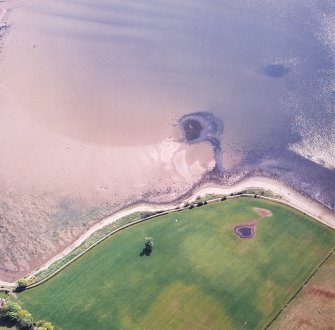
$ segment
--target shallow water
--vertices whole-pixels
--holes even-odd
[[[305,159],[328,169],[333,178],[335,166],[334,55],[335,8],[331,1],[307,1],[252,1],[214,1],[210,3],[203,1],[121,1],[32,1],[19,9],[14,29],[18,35],[26,40],[14,56],[13,65],[18,73],[9,78],[9,92],[15,93],[15,102],[32,118],[50,130],[84,144],[91,143],[111,147],[134,147],[157,144],[169,137],[180,143],[178,120],[186,114],[202,111],[212,113],[224,124],[224,131],[220,138],[224,169],[238,165],[266,169],[263,159],[278,161],[278,154],[301,160]],[[280,169],[288,164],[277,164]]]
[[[205,2],[200,1],[133,1],[56,1],[33,2],[25,9],[33,20],[28,23],[28,35],[35,33],[35,40],[30,41],[37,46],[25,56],[29,66],[25,72],[32,76],[39,75],[36,88],[46,92],[50,101],[46,112],[45,105],[29,96],[28,105],[31,114],[55,130],[80,140],[108,144],[140,145],[160,142],[178,117],[188,112],[203,111],[213,112],[225,122],[225,144],[233,141],[249,150],[262,143],[265,137],[273,147],[284,147],[297,140],[291,125],[297,110],[291,108],[300,104],[287,104],[294,93],[297,102],[303,105],[298,112],[308,116],[316,111],[315,93],[327,74],[333,64],[328,51],[316,36],[319,22],[314,13],[318,8],[317,2],[302,6],[297,2],[281,1],[280,5],[270,2],[266,4],[224,1]],[[270,65],[283,65],[289,73],[280,79],[263,73]],[[317,112],[322,114],[322,108],[318,107]],[[21,92],[18,97],[28,97]]]

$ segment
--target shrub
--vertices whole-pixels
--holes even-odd
[[[28,285],[28,283],[26,279],[19,279],[17,282],[16,292],[17,291],[22,291],[26,289]]]
[[[35,325],[33,317],[27,310],[23,310],[19,304],[15,302],[11,301],[7,301],[4,305],[0,312],[0,321],[2,320],[8,322],[13,325],[18,329],[27,329],[50,330],[54,330],[54,327],[51,322],[49,322],[42,320],[36,323],[37,328],[33,326]]]
[[[194,207],[194,205],[192,203],[189,207],[189,209],[193,209]]]
[[[7,302],[6,302],[0,312],[0,318],[1,318],[7,321],[13,322],[17,322],[18,320],[18,313],[21,312],[22,309],[20,305],[14,302],[9,301]]]
[[[6,301],[1,311],[2,314],[9,312],[13,312],[17,313],[21,311],[22,310],[21,306],[17,303],[12,301]]]
[[[150,237],[146,237],[144,240],[145,244],[145,248],[152,250],[153,246],[154,246],[154,242],[152,238]]]
[[[30,329],[33,327],[34,321],[32,315],[26,310],[21,310],[17,315],[17,321],[21,328],[26,329]]]
[[[225,201],[226,200],[226,196],[223,196],[221,199],[221,201]]]
[[[26,279],[28,286],[29,286],[37,282],[37,278],[36,276],[32,276]]]
[[[16,322],[18,321],[17,314],[18,313],[11,311],[7,311],[9,312],[2,312],[1,315],[2,313],[2,318],[7,321],[12,322]]]
[[[51,322],[46,321],[42,320],[41,320],[37,322],[37,330],[54,330],[54,327]]]

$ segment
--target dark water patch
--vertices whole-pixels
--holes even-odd
[[[2,25],[0,25],[0,32],[3,31],[5,31],[9,29],[10,27],[10,25],[6,24]]]
[[[183,122],[183,126],[185,137],[187,141],[192,141],[197,139],[200,138],[201,132],[203,129],[203,128],[201,124],[198,120],[192,119],[188,119]]]
[[[236,234],[241,238],[250,238],[254,237],[255,233],[255,225],[244,225],[240,226],[236,226],[234,229],[235,234]]]
[[[275,78],[279,78],[284,76],[289,73],[290,69],[284,66],[285,65],[277,64],[273,64],[265,67],[264,70],[265,75]]]
[[[247,154],[241,163],[234,170],[235,175],[242,172],[249,173],[248,177],[253,175],[268,176],[274,179],[278,179],[293,188],[301,194],[318,201],[334,211],[335,209],[335,170],[329,169],[303,157],[289,150],[274,150],[265,155],[260,153],[255,155],[254,151]]]
[[[330,97],[329,98],[331,103],[334,104],[335,104],[335,91],[331,91],[330,93]]]
[[[220,137],[223,131],[223,126],[222,122],[211,113],[207,112],[198,112],[185,115],[179,121],[181,129],[183,134],[184,142],[190,144],[194,144],[198,143],[205,142],[209,143],[213,148],[215,162],[216,164],[216,168],[219,172],[223,171],[222,157],[221,150]]]

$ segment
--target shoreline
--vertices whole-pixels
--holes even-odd
[[[232,193],[236,193],[248,189],[259,189],[269,190],[282,198],[278,201],[302,212],[308,215],[318,221],[334,229],[335,229],[335,213],[321,204],[309,198],[304,196],[292,188],[282,182],[266,177],[256,176],[243,179],[234,184],[225,187],[219,184],[208,183],[203,185],[198,188],[187,198],[182,198],[180,202],[163,204],[139,204],[135,206],[131,206],[105,218],[91,227],[71,244],[60,253],[54,256],[37,269],[27,274],[26,277],[30,277],[46,269],[55,262],[61,259],[70,253],[98,230],[124,217],[137,212],[152,212],[160,210],[167,211],[171,211],[186,202],[194,202],[199,197],[203,197],[210,194],[219,195],[228,195]],[[12,288],[16,286],[16,282],[6,282],[0,280],[0,285],[8,288]]]
[[[65,172],[62,167],[59,168],[57,167],[57,170],[60,170],[62,174],[59,178],[56,178],[55,182],[50,181],[52,184],[46,187],[52,187],[52,189],[55,182],[61,182],[60,187],[63,188],[63,181],[60,181],[64,179],[64,182],[68,182],[71,188],[70,191],[74,194],[80,193],[74,197],[80,197],[84,190],[83,187],[88,189],[85,190],[90,199],[96,192],[98,196],[107,196],[109,203],[111,201],[111,205],[115,201],[115,209],[103,209],[104,215],[93,219],[93,217],[90,220],[94,220],[96,222],[88,226],[84,227],[77,226],[74,225],[73,228],[78,229],[78,231],[74,230],[74,234],[71,233],[67,236],[64,234],[65,237],[64,239],[61,237],[54,240],[55,244],[52,243],[49,246],[47,243],[51,236],[48,236],[48,232],[53,232],[54,228],[50,228],[49,223],[51,222],[44,221],[47,217],[40,221],[37,220],[38,216],[47,212],[40,212],[40,208],[37,208],[32,207],[32,213],[30,214],[27,206],[29,204],[25,203],[24,194],[19,209],[21,211],[22,217],[19,215],[16,218],[13,211],[14,216],[8,217],[9,220],[15,225],[12,232],[15,233],[12,245],[11,242],[8,240],[3,244],[3,255],[6,257],[12,252],[16,255],[8,258],[8,265],[3,264],[4,267],[1,270],[4,279],[7,279],[9,281],[15,280],[20,275],[20,277],[35,271],[48,264],[60,259],[75,249],[79,245],[86,240],[91,235],[98,230],[123,217],[124,212],[131,212],[126,214],[130,214],[137,211],[155,211],[160,209],[171,209],[184,201],[189,200],[193,196],[196,196],[207,193],[224,193],[224,194],[230,194],[232,192],[245,189],[245,186],[240,186],[241,182],[254,182],[254,185],[250,187],[264,187],[264,181],[269,181],[268,183],[277,187],[282,185],[280,180],[277,183],[269,183],[270,181],[277,181],[264,179],[257,183],[256,176],[252,178],[252,175],[246,179],[243,179],[231,185],[219,184],[220,180],[230,180],[230,173],[224,172],[221,178],[219,176],[216,178],[215,175],[207,174],[206,172],[204,178],[200,178],[199,181],[190,181],[191,180],[198,180],[198,176],[194,176],[190,179],[187,177],[188,169],[191,168],[191,165],[198,164],[199,167],[194,168],[201,168],[200,162],[192,164],[193,159],[191,160],[185,156],[184,158],[179,154],[178,158],[173,158],[173,166],[181,172],[175,172],[185,177],[185,181],[179,181],[182,182],[180,186],[176,184],[177,189],[171,188],[171,194],[169,194],[169,190],[163,191],[166,188],[166,184],[170,180],[171,176],[169,175],[161,175],[160,172],[157,172],[157,176],[155,171],[154,179],[150,183],[148,195],[146,191],[145,194],[140,193],[133,196],[136,196],[136,198],[141,198],[141,200],[131,199],[127,191],[131,191],[132,187],[128,184],[128,181],[125,180],[127,176],[123,177],[123,169],[119,172],[115,171],[115,178],[120,179],[121,183],[116,183],[116,187],[111,179],[110,185],[108,186],[107,173],[106,176],[100,175],[99,180],[97,179],[98,173],[101,173],[96,169],[101,169],[101,172],[105,173],[105,171],[108,173],[114,173],[114,167],[108,155],[111,154],[109,152],[105,154],[101,149],[86,149],[86,146],[83,148],[78,146],[79,143],[76,145],[75,142],[73,143],[73,150],[70,152],[67,151],[67,146],[65,150],[65,143],[71,143],[71,148],[72,148],[72,141],[63,140],[65,141],[64,144],[57,144],[57,148],[62,151],[64,147],[64,154],[63,151],[55,156],[56,159],[61,159],[62,161],[61,163],[65,162],[65,159],[69,159],[70,165],[74,159],[75,163],[74,164],[85,164],[85,158],[80,158],[80,155],[88,155],[90,157],[91,154],[97,155],[98,157],[94,159],[94,163],[103,165],[103,167],[98,167],[90,172],[90,166],[87,167],[89,169],[88,172],[79,172],[81,173],[79,177],[84,183],[86,177],[91,176],[91,173],[96,173],[93,175],[94,180],[91,181],[102,182],[106,187],[98,187],[97,190],[93,190],[89,183],[87,183],[87,186],[81,186],[81,183],[77,183],[78,180],[74,180],[74,177],[77,177],[73,175],[66,176],[67,172],[71,174],[71,169],[74,168],[76,173],[79,167],[63,167],[70,170]],[[3,20],[5,22],[7,19],[9,27],[9,29],[0,31],[0,38],[4,36],[3,41],[6,39],[6,45],[2,47],[7,47],[5,56],[8,53],[8,64],[21,63],[20,57],[10,60],[15,54],[14,52],[10,53],[10,51],[12,49],[16,50],[16,46],[24,47],[22,49],[26,49],[25,47],[28,46],[27,49],[31,49],[30,40],[35,42],[35,33],[32,31],[27,36],[31,36],[26,39],[29,40],[29,43],[22,42],[19,37],[20,43],[13,44],[15,47],[8,47],[12,45],[11,41],[13,38],[11,37],[12,33],[15,35],[16,32],[25,31],[21,28],[24,27],[25,20],[24,13],[28,13],[28,22],[31,18],[29,11],[24,11],[18,10],[18,13],[16,14],[16,7],[24,7],[22,1],[17,1],[18,0],[0,3],[0,21]],[[302,191],[302,196],[295,197],[296,191],[292,189],[292,194],[288,193],[286,196],[286,188],[289,189],[291,184],[293,185],[293,181],[291,177],[286,178],[288,184],[283,184],[286,188],[280,189],[278,188],[279,191],[281,190],[280,196],[282,192],[285,195],[285,200],[292,202],[292,206],[304,212],[306,212],[314,218],[333,227],[332,213],[327,215],[327,208],[322,209],[322,204],[312,202],[315,200],[307,198],[304,199],[304,202],[299,201],[302,198],[304,192]],[[35,238],[40,237],[38,241],[38,247],[29,249],[30,243],[29,240],[24,238],[29,236],[19,232],[20,222],[17,220],[22,219],[23,224],[27,224],[24,222],[24,218],[28,220],[27,223],[35,225],[30,228],[36,227],[41,224],[41,228],[43,224],[43,230],[35,230],[31,229],[31,237]],[[158,144],[159,146],[163,145],[152,152],[156,155],[155,157],[161,157],[161,159],[164,159],[164,164],[172,164],[172,162],[166,160],[169,160],[169,154],[173,154],[175,146],[173,145],[170,140],[165,140],[164,144]],[[46,180],[44,177],[40,176],[44,172],[48,174],[47,171],[43,171],[45,167],[44,162],[36,162],[32,161],[32,164],[35,166],[32,168],[38,175],[36,178],[42,178],[35,181],[45,182],[49,180],[48,176]],[[232,170],[234,176],[234,171],[240,176],[239,170],[241,171],[250,171],[247,166],[245,168],[243,163],[239,166],[239,157],[237,157],[236,167],[227,167]],[[142,173],[143,168],[139,167],[139,171],[130,170],[129,174],[136,178],[129,182],[137,182],[136,174],[138,175]],[[22,145],[24,147],[21,152],[17,151],[17,154],[20,155],[25,156],[26,150],[29,151],[29,154],[33,151],[29,148],[29,142],[26,148],[25,140]],[[27,125],[29,132],[35,132],[35,126],[31,126],[33,122],[27,121],[28,122],[22,121],[22,125]],[[123,158],[123,157],[128,157],[128,154],[122,154],[122,157],[119,158],[122,159],[122,163],[127,164],[129,160],[137,160],[137,158]],[[37,41],[38,46],[36,50],[32,50],[32,53],[43,54],[43,47],[40,47],[40,43]],[[6,125],[10,128],[13,124],[10,123],[15,123],[16,126],[20,122],[18,121],[19,117],[13,117],[13,122],[11,121]],[[316,199],[319,198],[317,195],[319,193],[319,190],[315,190],[315,194],[312,194],[314,191],[306,191],[306,193],[310,193]],[[47,148],[41,149],[44,152],[55,141],[55,145],[58,140],[51,140],[48,142]],[[18,204],[19,198],[8,198],[12,204]],[[15,162],[8,160],[8,165],[6,167],[11,169],[16,164]],[[47,131],[41,131],[46,142],[49,136]],[[23,181],[23,178],[30,177],[30,175],[18,176],[17,182]],[[38,141],[43,139],[30,134],[34,141]],[[198,151],[198,149],[190,156],[199,155],[199,160],[201,152]],[[157,197],[160,189],[162,190],[162,198],[156,198],[156,195],[157,192]],[[114,197],[110,197],[116,195],[113,193],[120,194],[120,201],[116,198],[113,200]],[[201,157],[203,163],[206,164],[207,156],[206,155]],[[142,145],[139,154],[143,154],[146,149]],[[23,189],[19,186],[16,188],[18,193],[22,193]],[[4,174],[4,177],[11,178],[10,172]],[[120,187],[124,185],[125,188],[121,196]],[[298,178],[294,179],[299,183],[306,183]],[[147,202],[144,199],[148,200],[158,200],[159,202]],[[20,253],[19,245],[21,248],[21,254],[25,256],[20,260]],[[277,173],[273,175],[280,175],[281,172],[273,171],[272,173]],[[54,206],[49,209],[46,207],[45,210],[55,210]],[[313,181],[307,183],[312,184],[306,187],[313,187]],[[36,257],[36,263],[30,261],[35,261],[34,256],[41,256],[41,257]],[[16,95],[16,89],[13,89],[13,95]],[[8,103],[10,106],[12,106],[10,97]],[[76,155],[71,158],[64,155]],[[50,173],[57,173],[50,168]],[[40,126],[36,125],[36,133]],[[112,164],[106,168],[104,164]],[[148,173],[152,170],[148,165]],[[333,208],[333,205],[330,203],[326,204]],[[267,187],[265,189],[276,190],[274,188],[269,188]],[[22,32],[16,36],[22,37]],[[13,173],[19,172],[19,170],[13,170]],[[320,193],[320,200],[322,202],[322,194]],[[10,138],[12,135],[9,131],[8,136]],[[5,239],[11,235],[4,235]],[[15,181],[14,184],[11,183],[8,186],[11,187],[12,184],[14,187]],[[45,233],[39,236],[36,233]],[[37,55],[30,58],[34,60]],[[10,283],[10,282],[3,282],[0,280],[0,283]],[[50,134],[50,140],[54,136]],[[14,77],[16,70],[13,69]],[[12,86],[19,87],[21,84]],[[299,189],[300,186],[296,184],[296,187]],[[117,157],[113,155],[112,160]],[[170,142],[172,144],[172,147],[169,147]],[[52,157],[45,157],[46,160]],[[52,164],[56,164],[57,162],[53,161]],[[158,183],[158,178],[162,183]],[[149,136],[153,133],[148,132]],[[43,164],[39,167],[38,163]],[[42,92],[40,96],[45,95]],[[25,168],[28,168],[27,162]],[[152,191],[150,191],[151,188],[155,188]],[[60,231],[60,237],[63,232]],[[20,144],[13,143],[17,146]],[[130,152],[131,155],[133,154],[133,151]],[[159,167],[159,170],[164,167]],[[251,172],[254,169],[251,167]],[[32,197],[32,202],[35,199]],[[34,254],[35,250],[38,253]],[[43,106],[43,99],[41,101]],[[128,205],[124,206],[126,202]],[[164,136],[165,139],[168,135]],[[13,68],[17,68],[14,65]],[[7,99],[5,105],[7,105]],[[258,169],[262,171],[262,168]],[[47,191],[47,190],[41,190],[41,191]],[[115,217],[114,220],[110,220]],[[85,238],[81,241],[81,238]],[[32,159],[35,157],[31,156]],[[0,51],[2,46],[0,46]],[[18,88],[19,93],[20,88]],[[188,159],[189,163],[186,161]],[[29,110],[29,107],[26,108]],[[40,153],[37,153],[38,156]],[[294,174],[294,171],[291,172]],[[233,176],[232,179],[235,179]],[[185,182],[185,185],[182,184]],[[184,187],[187,185],[187,188]],[[190,186],[192,189],[189,189]],[[162,179],[164,177],[165,180]],[[42,201],[41,204],[43,206]],[[8,271],[7,274],[5,272]]]

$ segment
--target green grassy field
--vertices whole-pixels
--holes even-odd
[[[6,299],[7,297],[7,295],[3,292],[0,291],[0,298],[2,298]]]
[[[61,329],[258,329],[264,327],[294,294],[335,245],[335,232],[302,214],[279,204],[257,199],[238,198],[172,214],[165,215],[121,231],[99,245],[55,277],[39,287],[26,291],[20,295],[19,302],[38,319],[48,319]],[[266,208],[273,212],[273,217],[259,219],[255,237],[251,239],[241,239],[232,232],[235,226],[260,217],[252,207]],[[154,251],[150,257],[139,255],[143,247],[143,239],[147,236],[153,237],[155,242]]]

